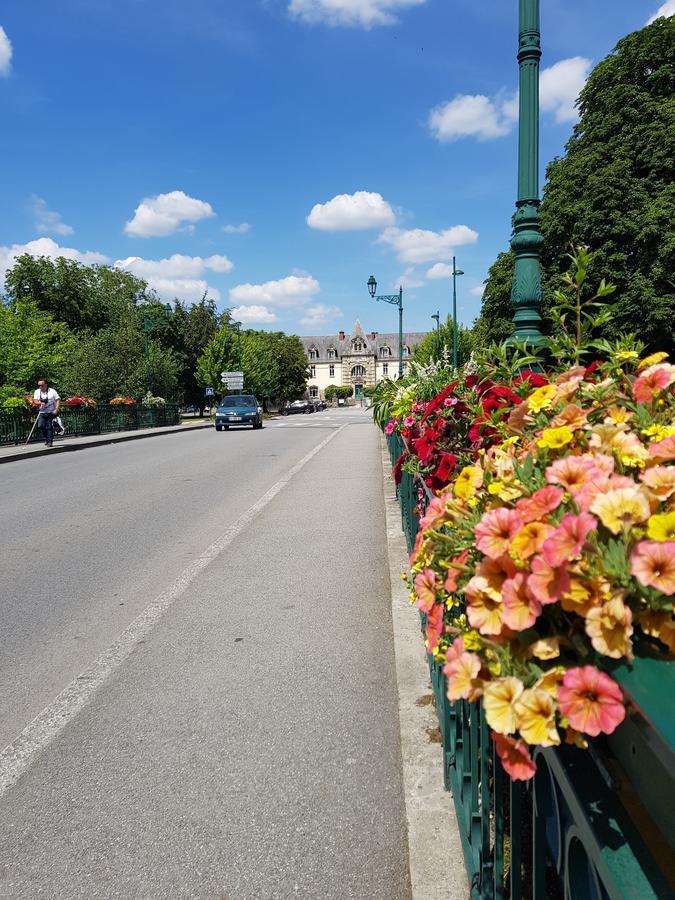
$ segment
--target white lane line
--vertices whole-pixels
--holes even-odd
[[[56,697],[54,701],[33,719],[11,744],[0,753],[0,798],[30,765],[37,754],[43,751],[92,698],[139,644],[152,630],[202,571],[221,554],[232,541],[247,528],[260,513],[304,467],[315,456],[349,424],[345,424],[333,431],[298,462],[209,546],[204,553],[186,568],[177,579],[154,600],[86,670],[79,675]]]

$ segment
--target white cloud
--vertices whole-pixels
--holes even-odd
[[[220,300],[220,293],[202,277],[209,271],[220,273],[229,272],[233,267],[232,262],[225,256],[216,255],[205,258],[175,254],[168,258],[155,260],[138,257],[129,257],[115,262],[115,267],[123,269],[145,280],[162,297],[168,299],[176,298],[191,301],[200,299],[207,290],[213,300]]]
[[[395,289],[401,286],[408,290],[422,287],[426,284],[415,271],[413,267],[408,267],[394,282]]]
[[[252,305],[250,306],[240,306],[232,309],[231,313],[234,319],[244,323],[270,324],[278,320],[276,314],[263,305]]]
[[[513,116],[514,105],[512,97],[506,97],[491,99],[483,95],[467,95],[459,94],[451,101],[433,108],[429,115],[428,124],[433,136],[441,142],[451,142],[464,137],[475,137],[482,141],[504,136],[510,132],[517,117]]]
[[[29,206],[34,217],[35,229],[38,233],[52,233],[63,236],[69,235],[73,233],[74,229],[62,221],[59,213],[49,209],[45,200],[37,195],[32,195],[29,199]]]
[[[646,25],[651,25],[658,17],[669,17],[675,14],[675,0],[666,0],[658,9],[654,15],[650,17],[646,23]]]
[[[242,223],[238,225],[229,224],[222,226],[221,230],[226,233],[234,234],[235,233],[245,233],[249,231],[251,227],[249,223]]]
[[[423,4],[426,0],[290,0],[288,10],[291,16],[311,24],[325,24],[333,26],[341,25],[362,27],[368,29],[375,25],[391,25],[397,21],[394,12]]]
[[[4,29],[0,25],[0,75],[4,76],[8,76],[11,69],[12,49],[12,45]]]
[[[374,228],[382,228],[395,224],[395,214],[389,203],[378,193],[358,191],[353,194],[339,194],[324,204],[315,204],[306,220],[308,225],[313,228],[326,231],[359,230]]]
[[[60,257],[80,262],[86,265],[105,264],[110,261],[105,255],[91,251],[80,251],[74,248],[62,247],[50,238],[42,237],[24,244],[16,244],[9,246],[0,246],[0,288],[4,282],[5,271],[12,267],[17,257],[26,254],[36,257],[44,256],[54,260]]]
[[[308,275],[301,276],[291,275],[282,279],[270,281],[260,284],[247,283],[235,286],[229,292],[230,301],[243,305],[256,305],[286,307],[301,306],[309,302],[315,294],[320,291],[319,281]]]
[[[433,136],[441,142],[447,143],[466,137],[474,137],[481,141],[502,137],[510,133],[518,120],[518,92],[509,93],[502,90],[493,97],[459,94],[453,99],[432,109],[428,119],[428,126]],[[574,57],[560,61],[540,72],[540,105],[543,112],[552,113],[557,124],[577,119],[576,100],[588,77],[592,64],[591,60],[583,57]]]
[[[414,264],[446,259],[452,256],[453,248],[464,245],[474,243],[478,238],[478,233],[464,225],[457,225],[453,227],[440,232],[419,229],[403,230],[394,227],[386,229],[377,240],[388,244],[394,248],[401,261]]]
[[[542,71],[540,77],[540,103],[542,111],[554,113],[555,122],[560,123],[577,120],[578,114],[575,105],[578,96],[585,84],[591,69],[592,61],[583,57],[575,57],[560,61]]]
[[[453,269],[451,264],[448,264],[439,262],[435,264],[429,269],[427,270],[426,275],[427,279],[432,280],[448,278],[452,276]]]
[[[343,316],[343,312],[339,307],[322,304],[317,304],[307,308],[304,315],[300,320],[301,325],[308,328],[321,328],[329,321]]]
[[[481,284],[470,289],[470,294],[475,296],[482,297],[484,293],[485,289],[485,285]]]
[[[189,196],[182,191],[173,191],[150,198],[144,198],[136,209],[134,216],[125,226],[124,230],[127,235],[141,237],[166,236],[174,233],[185,223],[190,223],[215,216],[214,211],[209,203]]]

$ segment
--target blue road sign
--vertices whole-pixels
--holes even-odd
[[[214,394],[214,388],[212,387],[206,387],[205,391],[205,395],[208,396],[213,396]]]

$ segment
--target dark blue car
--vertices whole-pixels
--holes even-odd
[[[215,427],[217,431],[228,430],[231,425],[249,425],[256,429],[263,428],[262,415],[262,408],[253,395],[233,395],[222,398],[221,402],[216,411]]]

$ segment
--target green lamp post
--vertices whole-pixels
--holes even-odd
[[[435,347],[436,357],[438,361],[440,359],[441,351],[440,323],[440,310],[438,310],[436,314],[431,315],[432,320],[435,320],[436,324],[436,334]]]
[[[541,279],[540,256],[543,239],[540,228],[539,201],[539,73],[541,54],[540,25],[540,0],[519,0],[519,127],[518,194],[511,246],[515,255],[515,267],[512,285],[513,320],[515,329],[514,339],[535,347],[546,343],[541,330]]]
[[[455,256],[453,254],[453,269],[452,273],[453,281],[453,311],[452,315],[453,319],[452,345],[453,367],[456,371],[458,367],[458,335],[457,320],[456,297],[456,278],[465,274],[463,270],[457,269]]]
[[[403,377],[403,312],[402,299],[403,295],[402,286],[400,286],[398,294],[392,295],[376,295],[377,283],[375,278],[372,274],[366,283],[371,297],[376,299],[377,302],[382,301],[398,306],[399,312],[399,378]]]
[[[146,394],[152,394],[152,372],[150,367],[149,352],[149,335],[153,327],[163,323],[166,318],[160,318],[150,319],[147,310],[144,306],[143,311],[144,354],[146,382]],[[168,303],[164,305],[166,317],[170,316],[172,311],[172,306]]]

